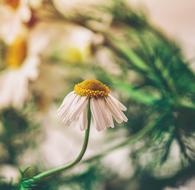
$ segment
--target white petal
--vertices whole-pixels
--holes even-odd
[[[69,119],[70,114],[74,111],[75,106],[78,102],[80,98],[80,96],[76,95],[74,99],[72,101],[68,100],[66,101],[70,103],[67,105],[66,103],[65,107],[66,105],[64,112],[62,112],[61,117],[63,118],[63,122],[65,122],[66,123]]]
[[[68,120],[67,122],[69,123],[78,119],[81,113],[86,109],[88,102],[88,98],[86,97],[80,97],[80,98],[77,103],[76,103],[73,105],[71,105],[71,111],[68,113],[71,113],[67,116]]]
[[[105,99],[107,103],[108,107],[114,118],[117,122],[118,123],[122,123],[123,121],[127,122],[128,119],[127,118],[123,112],[121,111],[120,107],[115,104],[111,98],[107,97]]]
[[[70,106],[75,100],[76,99],[79,97],[75,94],[73,93],[75,92],[70,92],[64,99],[58,110],[58,113],[62,112],[66,112],[70,107]]]
[[[88,100],[87,97],[83,97],[76,95],[76,96],[69,106],[67,107],[66,105],[66,109],[65,112],[60,113],[62,118],[62,120],[65,124],[66,125],[70,125],[71,123],[72,122],[78,120],[79,117],[81,113],[85,108],[86,107],[88,102],[86,101]]]
[[[61,110],[62,109],[63,109],[66,104],[70,101],[71,103],[71,99],[69,100],[67,100],[71,97],[73,99],[74,99],[76,95],[75,96],[74,91],[70,92],[68,95],[67,93],[67,97],[66,95],[62,103],[58,109],[59,113]]]
[[[108,109],[104,98],[100,98],[102,99],[98,99],[97,102],[100,108],[100,112],[102,113],[101,117],[105,120],[106,126],[107,128],[112,127],[113,129],[114,125],[112,117],[112,115],[109,109]]]
[[[87,129],[88,125],[88,121],[87,114],[88,110],[86,106],[85,108],[81,114],[80,113],[79,121],[80,129],[83,130]]]
[[[115,102],[116,106],[119,106],[122,111],[126,111],[127,109],[123,104],[111,95],[109,93],[108,98],[111,98],[114,104]]]
[[[98,131],[100,131],[104,129],[105,127],[106,129],[106,123],[102,114],[100,107],[98,103],[98,99],[94,98],[91,98],[91,105],[90,103],[91,107],[92,115],[94,122],[94,124]]]
[[[107,113],[105,111],[106,107],[103,105],[104,99],[103,98],[100,98],[96,99],[96,108],[99,114],[99,121],[101,119],[103,124],[102,129],[103,129],[109,126],[109,123],[107,117]]]
[[[98,124],[97,117],[98,119],[98,114],[96,112],[95,107],[95,103],[93,98],[91,98],[90,101],[90,108],[92,115],[92,123],[95,128],[99,131],[100,131],[100,128]]]
[[[62,117],[63,121],[68,120],[67,118],[70,114],[71,113],[73,108],[74,108],[75,103],[77,103],[80,97],[78,95],[74,94],[72,96],[68,97],[66,101],[64,103],[64,107],[63,105],[59,111],[58,110],[58,115]]]
[[[73,104],[73,103],[77,97],[75,93],[74,95],[72,92],[70,93],[64,98],[63,102],[59,108],[57,112],[59,117],[61,117],[63,120],[64,118],[68,113],[70,110],[71,104]]]

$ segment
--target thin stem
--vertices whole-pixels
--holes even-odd
[[[88,145],[89,139],[90,130],[91,120],[90,104],[90,100],[89,102],[88,109],[88,125],[86,131],[85,130],[85,135],[83,145],[81,150],[79,154],[76,158],[76,159],[69,163],[65,165],[52,169],[49,170],[41,173],[37,175],[36,175],[30,179],[26,180],[25,181],[26,184],[33,184],[42,180],[43,179],[56,175],[60,173],[73,167],[80,162],[84,155],[86,151]]]

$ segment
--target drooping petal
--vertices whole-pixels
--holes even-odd
[[[104,120],[107,128],[112,127],[113,129],[114,125],[112,115],[110,111],[107,106],[104,98],[99,99],[97,101],[98,106],[99,104],[100,113],[101,111],[101,116]]]
[[[71,104],[67,107],[66,108],[66,112],[64,112],[62,116],[63,120],[63,122],[67,124],[68,125],[69,125],[68,120],[69,122],[70,116],[72,113],[73,112],[75,111],[75,107],[79,101],[80,99],[80,97],[76,95],[76,96],[71,103],[71,100],[70,102]]]
[[[102,124],[98,123],[98,114],[95,108],[96,105],[95,104],[94,99],[91,99],[90,102],[90,107],[92,115],[92,122],[94,127],[99,131],[101,130],[101,126],[100,125]]]
[[[83,109],[86,109],[88,102],[88,98],[86,97],[80,97],[80,98],[77,103],[74,103],[76,104],[71,106],[71,111],[69,112],[70,114],[66,117],[68,118],[67,123],[68,124],[69,124],[73,121],[77,120],[82,112],[85,110]]]
[[[107,97],[105,99],[107,103],[107,105],[114,118],[117,122],[118,123],[122,123],[124,121],[126,122],[128,120],[124,113],[121,111],[120,107],[115,104],[111,98]]]
[[[87,129],[88,123],[87,113],[88,109],[87,111],[87,106],[86,106],[81,114],[80,113],[79,120],[79,125],[81,130],[83,130]]]
[[[106,129],[106,123],[104,117],[102,113],[102,111],[98,103],[99,99],[93,98],[91,98],[91,109],[93,120],[94,120],[94,124],[98,131],[100,131],[104,129],[105,127]]]
[[[73,91],[69,93],[64,99],[61,105],[58,109],[58,115],[62,117],[63,115],[67,113],[68,109],[69,109],[71,104],[72,104],[74,100],[77,96],[76,93],[75,95]]]
[[[73,93],[74,94],[72,94],[68,97],[67,98],[64,102],[60,109],[58,109],[58,115],[62,120],[62,121],[65,125],[69,125],[68,121],[69,117],[69,116],[72,112],[72,111],[74,108],[75,102],[78,102],[79,98],[78,96]]]
[[[99,98],[97,99],[96,100],[96,108],[98,112],[99,118],[101,118],[102,122],[102,129],[105,129],[109,124],[107,117],[107,112],[105,112],[105,106],[102,104],[104,100],[105,99]]]
[[[109,93],[108,98],[109,98],[113,101],[114,105],[115,103],[117,107],[118,105],[122,111],[126,111],[127,109],[123,104],[111,95]]]
[[[58,110],[59,110],[67,103],[67,99],[71,96],[74,97],[72,95],[75,93],[73,91],[71,92],[66,96],[65,97],[63,100],[63,101],[60,106]],[[76,96],[75,94],[74,96]]]
[[[72,96],[68,98],[64,104],[65,105],[61,108],[61,112],[59,112],[59,115],[61,115],[63,122],[67,122],[68,120],[68,116],[72,113],[72,109],[73,111],[76,103],[77,105],[77,101],[78,102],[80,97],[74,94]]]

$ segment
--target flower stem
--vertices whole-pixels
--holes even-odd
[[[80,162],[84,155],[86,151],[88,145],[89,139],[90,130],[91,120],[90,104],[89,102],[88,109],[88,124],[87,128],[85,132],[85,135],[83,145],[81,150],[79,154],[76,158],[76,159],[69,163],[65,165],[42,172],[41,173],[36,175],[29,179],[23,181],[23,184],[28,184],[28,186],[30,186],[34,184],[36,184],[36,182],[38,182],[42,180],[50,177],[56,175],[60,174],[60,173],[73,167]],[[20,190],[21,190],[24,188],[21,186]]]

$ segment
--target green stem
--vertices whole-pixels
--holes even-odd
[[[86,151],[88,145],[89,139],[90,130],[91,120],[90,104],[89,102],[88,111],[88,125],[86,131],[85,130],[85,135],[83,145],[81,150],[79,154],[76,158],[76,159],[69,163],[65,165],[55,168],[49,170],[41,173],[31,178],[24,181],[25,184],[31,185],[36,183],[37,182],[41,181],[41,180],[58,174],[64,171],[73,167],[80,162],[84,155]],[[22,190],[22,186],[21,189],[19,190]]]

